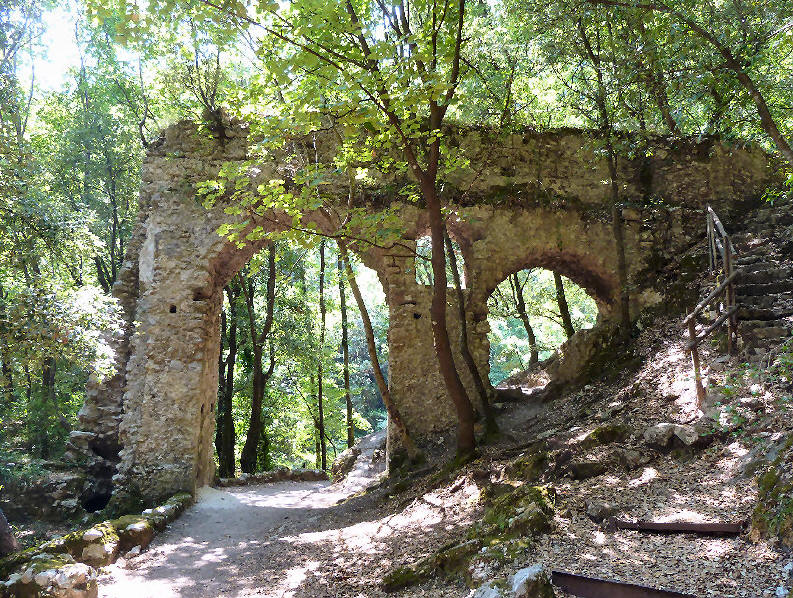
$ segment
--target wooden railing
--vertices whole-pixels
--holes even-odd
[[[737,308],[734,283],[743,274],[743,270],[734,268],[736,252],[730,238],[718,217],[711,207],[707,205],[706,214],[707,238],[709,253],[709,264],[711,273],[715,273],[721,281],[711,293],[697,305],[694,309],[683,321],[683,325],[688,328],[690,339],[686,346],[692,357],[697,397],[697,405],[699,408],[707,395],[702,383],[700,359],[698,346],[716,330],[726,322],[728,326],[727,349],[730,354],[734,352],[737,339]],[[720,314],[713,323],[699,335],[696,330],[696,318],[703,310],[714,302]],[[718,301],[723,295],[723,301]]]

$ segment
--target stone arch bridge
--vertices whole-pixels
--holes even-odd
[[[207,138],[191,123],[172,125],[149,151],[143,165],[139,216],[114,293],[123,309],[127,328],[114,341],[117,352],[117,375],[100,383],[92,380],[80,416],[80,431],[71,433],[71,452],[84,458],[92,482],[82,501],[99,507],[120,489],[149,503],[179,490],[192,491],[214,479],[213,442],[218,375],[219,323],[223,287],[266,241],[238,247],[215,232],[228,217],[220,206],[207,211],[196,198],[195,184],[214,177],[223,163],[246,161],[250,145],[245,127],[231,125],[222,141]],[[544,267],[560,272],[587,289],[599,303],[602,320],[613,319],[618,292],[616,245],[611,222],[607,167],[591,134],[573,130],[494,137],[480,131],[452,130],[450,139],[470,156],[481,156],[470,168],[453,174],[444,188],[445,200],[464,216],[449,223],[450,231],[461,247],[467,284],[466,295],[471,350],[483,373],[488,373],[487,297],[510,273],[529,267]],[[657,274],[702,236],[704,207],[708,202],[724,212],[739,212],[758,200],[772,176],[766,155],[758,149],[725,145],[713,139],[676,141],[655,140],[649,158],[619,160],[619,174],[632,315],[666,300]],[[455,424],[454,415],[434,358],[429,312],[431,288],[415,283],[413,246],[428,228],[421,208],[399,203],[399,181],[380,179],[367,190],[365,202],[375,212],[385,205],[396,207],[405,227],[403,243],[388,249],[372,247],[359,255],[379,275],[389,307],[390,386],[395,400],[411,432],[420,440]],[[290,165],[275,162],[260,167],[262,180],[275,173],[286,179]],[[448,309],[450,334],[458,339],[457,309]],[[473,386],[465,373],[464,381],[471,391]],[[320,227],[333,225],[315,218]]]

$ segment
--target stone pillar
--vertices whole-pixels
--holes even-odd
[[[392,397],[404,420],[410,434],[418,440],[432,440],[435,435],[456,425],[457,420],[455,410],[448,396],[435,354],[430,315],[433,288],[428,286],[417,284],[415,277],[415,241],[402,241],[406,247],[401,250],[395,249],[385,256],[384,285],[389,307],[389,383]],[[456,290],[451,287],[447,289],[447,325],[458,371],[471,399],[476,407],[480,407],[477,392],[460,352],[460,330]],[[469,311],[467,320],[468,324],[469,344],[482,376],[487,379],[489,371],[489,345],[487,341],[487,323],[476,322],[476,317]],[[398,441],[392,428],[389,432],[389,450]]]
[[[217,386],[217,359],[219,348],[219,318],[222,296],[208,267],[208,257],[222,240],[215,233],[203,208],[185,202],[176,193],[167,198],[165,193],[159,197],[161,206],[145,223],[146,234],[139,260],[140,288],[134,334],[131,339],[131,357],[128,364],[123,416],[120,428],[121,457],[114,483],[132,497],[140,496],[148,503],[179,491],[191,491],[211,481],[214,475],[212,444]]]

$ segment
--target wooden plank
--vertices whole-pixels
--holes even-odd
[[[583,598],[696,598],[695,596],[672,591],[662,590],[640,585],[583,576],[554,570],[552,574],[552,583],[567,593]]]
[[[637,521],[631,521],[614,519],[613,523],[616,528],[620,529],[669,533],[693,533],[711,535],[737,535],[741,533],[744,526],[743,522],[729,522],[725,523],[721,522],[711,523],[687,522],[657,522],[641,520]]]

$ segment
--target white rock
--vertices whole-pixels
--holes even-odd
[[[39,573],[34,576],[34,581],[39,587],[44,588],[48,587],[56,575],[58,573],[54,570],[50,569],[51,570],[46,570]]]
[[[502,592],[497,588],[494,587],[489,583],[480,587],[470,594],[470,598],[502,598],[503,596]]]
[[[32,582],[33,580],[32,567],[28,567],[21,575],[20,581],[24,584],[27,584]]]
[[[675,424],[669,423],[660,423],[646,429],[644,433],[644,438],[646,443],[651,446],[661,448],[667,447],[675,431]]]
[[[535,564],[529,567],[521,569],[514,574],[511,579],[511,588],[515,598],[532,598],[540,594],[539,590],[544,589],[549,583],[546,575],[541,564]]]
[[[693,427],[684,425],[674,425],[674,434],[685,446],[693,446],[699,439],[699,434]]]
[[[102,544],[94,543],[84,547],[81,560],[93,564],[104,565],[114,550],[114,544]]]
[[[126,553],[125,558],[129,559],[140,555],[141,553],[141,546],[138,545],[133,547]]]
[[[94,529],[90,529],[83,534],[83,540],[87,542],[93,542],[102,538],[103,538],[103,534],[100,530]]]

